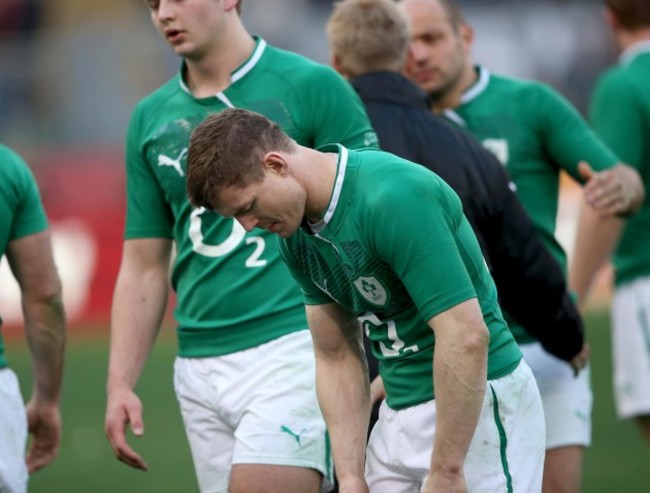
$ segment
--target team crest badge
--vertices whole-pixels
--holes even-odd
[[[359,292],[366,300],[375,305],[382,306],[386,304],[388,300],[388,293],[381,283],[373,276],[370,277],[362,276],[353,281],[355,286]]]

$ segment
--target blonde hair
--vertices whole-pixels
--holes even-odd
[[[328,21],[326,29],[333,55],[337,58],[341,68],[348,76],[355,76],[377,70],[401,71],[405,65],[410,38],[409,21],[392,0],[343,0],[335,3],[332,13]]]

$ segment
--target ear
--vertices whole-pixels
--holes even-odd
[[[289,169],[288,164],[283,154],[279,152],[275,151],[271,151],[264,155],[263,160],[263,166],[265,171],[277,174],[279,176],[285,176],[289,174]]]
[[[340,56],[337,55],[333,52],[330,53],[330,58],[331,66],[341,75],[345,78],[347,79],[348,77],[342,65]]]
[[[459,36],[467,53],[471,51],[473,45],[474,39],[474,29],[469,24],[463,23],[459,26]]]
[[[604,17],[607,24],[612,31],[616,32],[620,30],[621,26],[619,20],[609,7],[605,6],[603,12]]]
[[[238,3],[239,3],[239,0],[224,0],[224,10],[227,12],[232,10],[236,8]]]

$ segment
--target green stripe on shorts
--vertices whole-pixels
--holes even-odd
[[[507,492],[512,493],[513,491],[511,473],[510,475],[506,452],[507,442],[506,434],[499,416],[498,400],[497,399],[496,394],[492,386],[490,384],[490,389],[492,393],[493,400],[494,416],[495,423],[499,434],[500,450],[501,461],[507,485]]]

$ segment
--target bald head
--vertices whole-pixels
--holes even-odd
[[[452,0],[399,0],[400,7],[409,15],[422,14],[428,11],[435,11],[438,13],[443,13],[449,23],[456,31],[465,22],[462,11],[458,3]]]

